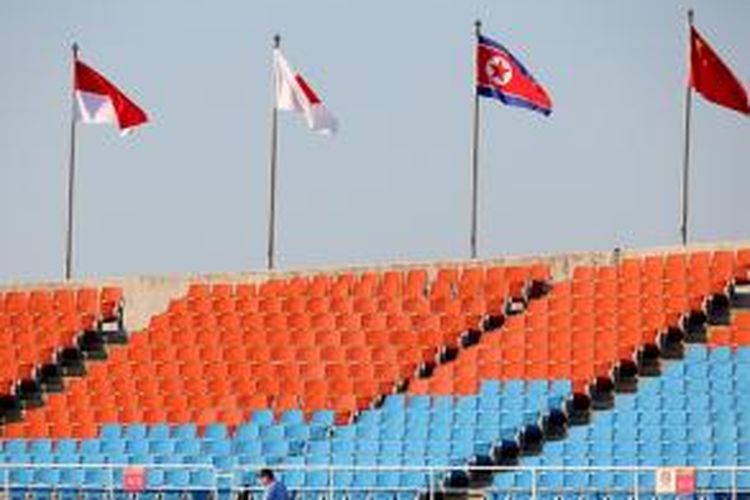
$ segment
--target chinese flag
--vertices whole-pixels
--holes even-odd
[[[690,43],[690,85],[708,100],[716,104],[736,110],[744,114],[750,114],[750,101],[746,90],[742,83],[732,72],[695,28],[691,26]]]

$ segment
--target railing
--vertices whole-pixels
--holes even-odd
[[[311,486],[287,485],[288,489],[297,494],[296,498],[315,498],[340,499],[346,492],[355,497],[383,496],[389,493],[392,497],[407,498],[410,494],[432,500],[440,493],[473,494],[495,499],[505,499],[522,498],[527,499],[566,497],[584,498],[620,495],[637,500],[642,496],[650,498],[658,494],[656,474],[668,470],[690,471],[694,480],[691,495],[711,495],[717,493],[727,494],[727,498],[737,499],[739,494],[750,494],[750,466],[727,466],[693,467],[679,465],[672,467],[624,466],[539,466],[533,467],[463,466],[344,466],[326,465],[320,466],[278,465],[273,469],[283,482],[290,473],[309,473],[320,472],[326,474],[326,484]],[[411,486],[377,484],[357,487],[353,481],[337,477],[337,473],[349,473],[356,474],[361,472],[382,473],[402,473],[425,478],[421,485]],[[252,478],[263,465],[245,467],[235,470],[233,488],[247,491],[256,497],[263,489],[257,484],[237,484],[238,480]],[[441,481],[448,473],[461,470],[469,475],[472,483],[481,483],[481,475],[485,475],[486,484],[467,488],[446,488]],[[513,479],[513,484],[499,486],[493,478],[502,475]],[[705,486],[701,484],[707,476],[712,484]],[[589,479],[582,484],[574,484],[582,478]],[[673,498],[679,491],[676,483]],[[592,484],[597,482],[610,484]]]
[[[613,496],[637,499],[642,496],[651,498],[662,493],[672,496],[681,492],[700,498],[718,493],[732,499],[743,498],[750,493],[750,466],[675,467],[587,466],[558,467],[554,466],[524,467],[410,466],[275,465],[272,469],[296,499],[334,500],[349,499],[390,498],[409,499],[419,496],[431,500],[443,493],[475,494],[494,499],[517,498],[528,499],[566,497],[585,498]],[[142,491],[153,493],[179,493],[189,497],[196,493],[211,493],[222,498],[229,494],[233,499],[242,492],[253,498],[261,498],[262,488],[257,481],[257,473],[265,464],[249,465],[229,471],[220,471],[210,465],[190,464],[7,464],[0,464],[0,477],[6,499],[14,492],[68,491],[107,494],[113,498],[116,493],[134,490],[125,486],[123,479],[126,471],[135,468],[143,469],[147,478]],[[170,484],[166,479],[150,485],[147,479],[159,471],[165,473],[177,470],[192,474],[204,470],[203,482],[182,481]],[[472,479],[473,489],[464,487],[451,489],[444,487],[442,480],[449,472],[463,471]],[[103,471],[96,481],[62,479],[64,471]],[[674,492],[667,491],[670,483],[661,484],[657,475],[672,471],[682,470],[687,483],[678,484],[679,478],[675,477]],[[41,471],[57,471],[61,477],[58,481],[48,482],[36,480]]]
[[[194,492],[201,491],[219,491],[221,475],[212,465],[196,464],[107,464],[35,463],[20,464],[0,463],[0,481],[7,500],[12,491],[48,491],[53,490],[83,492],[106,492],[113,495],[117,492],[128,491],[124,479],[127,472],[136,469],[142,469],[145,480],[145,490],[157,492],[162,491]],[[190,473],[205,471],[209,480],[197,485],[189,481],[179,484],[170,484],[164,481],[154,484],[148,484],[149,475],[153,479],[153,473],[166,473],[170,471],[180,471]],[[94,481],[84,477],[61,477],[74,470],[85,474],[89,472],[103,472]],[[53,481],[42,481],[37,478],[42,472],[57,473],[61,478]]]

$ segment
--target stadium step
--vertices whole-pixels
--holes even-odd
[[[739,283],[733,285],[730,289],[729,298],[730,296],[731,307],[734,309],[744,310],[750,309],[750,283]]]
[[[126,343],[128,338],[124,323],[124,306],[121,299],[116,306],[110,310],[104,311],[97,317],[93,328],[82,331],[75,336],[71,345],[62,346],[57,349],[53,360],[37,364],[32,371],[31,377],[21,379],[16,381],[8,394],[0,395],[0,434],[6,425],[23,421],[25,412],[44,407],[48,394],[63,392],[65,388],[65,378],[85,376],[87,363],[106,360],[108,356],[108,344],[119,344]]]
[[[488,311],[482,319],[478,329],[470,329],[461,333],[459,345],[450,355],[438,358],[438,364],[454,363],[464,351],[476,345],[482,336],[487,334],[501,335],[506,317],[524,314],[527,310],[530,302],[540,299],[548,295],[552,288],[547,280],[534,279],[526,283],[520,294],[508,297],[502,311]],[[477,498],[484,498],[483,488],[488,487],[492,482],[493,474],[476,468],[494,465],[500,459],[482,455],[471,457],[466,470],[453,471],[445,476],[433,493],[421,493],[420,498],[460,499]],[[506,457],[510,454],[514,454],[516,464],[519,454],[531,455],[540,453],[545,434],[552,436],[560,432],[560,421],[561,413],[545,416],[545,430],[538,426],[527,426],[520,435],[518,444],[511,444],[511,448],[515,445],[515,451],[493,450],[500,456]],[[434,366],[417,373],[418,378],[428,378],[434,375]],[[423,372],[425,376],[418,376]]]
[[[490,334],[500,334],[506,317],[514,315],[523,314],[526,310],[530,301],[541,299],[547,295],[551,289],[550,285],[547,280],[535,279],[529,279],[520,291],[507,297],[501,309],[486,311],[476,328],[467,328],[457,334],[458,341],[456,345],[443,345],[439,350],[433,361],[422,363],[415,371],[413,375],[397,382],[393,392],[399,394],[407,392],[410,385],[414,380],[427,380],[434,376],[435,367],[455,362],[464,350],[471,348],[478,343],[483,335]],[[372,409],[381,408],[388,394],[380,394],[369,407]],[[359,413],[355,413],[352,418],[352,423],[357,421]]]

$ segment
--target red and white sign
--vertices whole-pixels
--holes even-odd
[[[658,494],[673,494],[676,490],[676,470],[673,468],[661,468],[656,470],[655,475],[655,492]]]
[[[141,492],[145,490],[146,484],[146,479],[145,470],[141,467],[131,467],[124,470],[123,481],[123,489],[127,492]]]
[[[692,494],[695,492],[696,486],[695,470],[691,468],[679,468],[676,473],[676,493],[681,495],[684,494]]]
[[[655,473],[655,492],[658,494],[690,494],[694,493],[696,484],[695,479],[695,470],[692,468],[658,468]]]

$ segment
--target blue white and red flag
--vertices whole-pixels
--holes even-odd
[[[487,37],[479,35],[477,40],[476,61],[476,91],[481,96],[498,99],[506,105],[519,106],[549,115],[552,110],[552,102],[544,88],[538,83],[527,69],[501,44]]]

